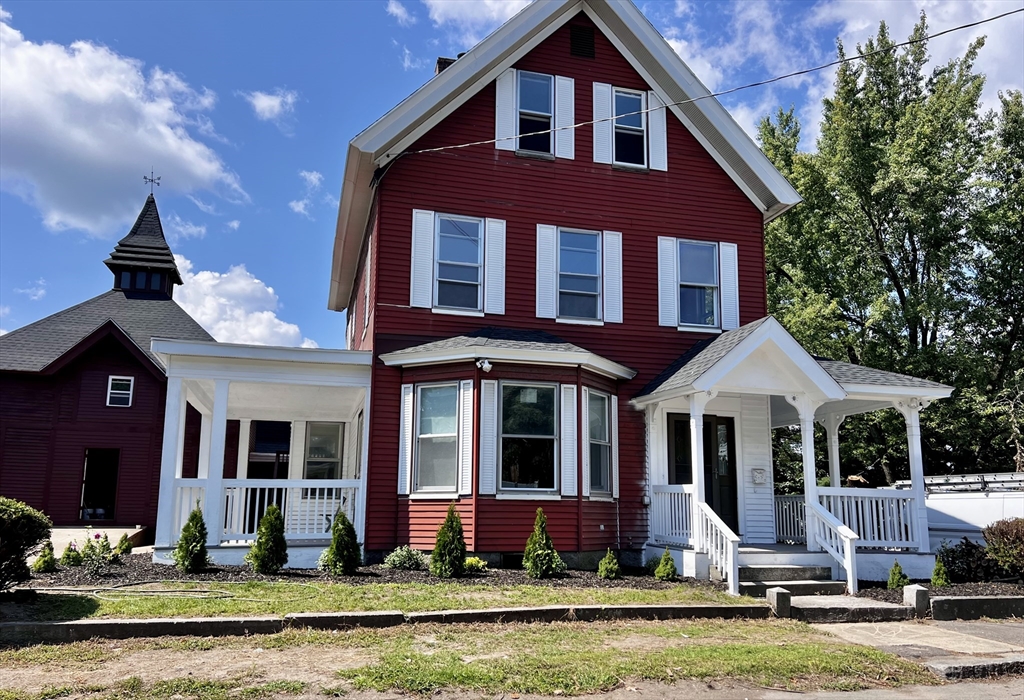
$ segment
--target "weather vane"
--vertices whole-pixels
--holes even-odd
[[[154,172],[151,168],[151,176],[143,176],[144,183],[149,184],[151,189],[151,196],[153,193],[153,185],[159,186],[161,178],[159,177],[153,177]]]

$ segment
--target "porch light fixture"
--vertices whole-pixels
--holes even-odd
[[[490,372],[492,368],[492,364],[486,359],[481,359],[476,362],[476,366],[486,373]]]

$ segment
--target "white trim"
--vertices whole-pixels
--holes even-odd
[[[459,448],[458,473],[458,491],[460,495],[472,495],[473,461],[473,438],[475,434],[474,411],[474,380],[461,380],[459,384],[458,444]]]
[[[520,102],[522,95],[520,85],[524,74],[542,77],[549,79],[549,95],[550,113],[545,113],[526,110],[527,116],[534,116],[548,119],[548,129],[555,127],[556,111],[556,75],[524,70],[516,70],[515,119],[515,151],[530,154],[534,153],[555,156],[555,148],[556,132],[548,134],[549,142],[549,151],[534,151],[520,147],[520,121],[524,111]]]
[[[531,492],[521,493],[506,491],[495,494],[496,500],[516,500],[539,501],[557,501],[562,500],[563,496],[561,494],[548,492]],[[572,497],[566,500],[573,500]]]
[[[635,371],[594,353],[580,352],[514,349],[485,346],[414,352],[399,352],[384,354],[379,356],[386,366],[410,367],[434,364],[443,364],[482,359],[520,364],[533,364],[581,367],[603,375],[618,379],[631,379],[636,375]]]
[[[649,161],[648,152],[648,123],[646,110],[647,104],[647,91],[642,91],[612,86],[612,93],[612,146],[612,166],[634,168],[647,170]],[[642,149],[643,157],[643,163],[632,163],[625,161],[619,161],[616,156],[615,139],[615,133],[621,128],[628,133],[636,133],[638,128],[626,126],[620,127],[615,121],[616,116],[615,97],[620,93],[640,98],[641,126],[639,130],[642,135],[643,145]]]
[[[408,500],[416,500],[448,502],[460,499],[461,495],[456,492],[430,491],[415,491],[408,494]]]
[[[497,384],[496,399],[497,406],[496,417],[496,459],[495,482],[497,494],[521,493],[526,494],[544,495],[548,494],[557,495],[561,489],[560,468],[560,451],[562,443],[562,389],[567,386],[573,386],[549,382],[536,382],[517,380],[499,380]],[[502,466],[504,432],[503,427],[504,420],[503,409],[503,390],[504,386],[551,389],[554,395],[553,408],[553,436],[510,434],[509,438],[533,437],[543,439],[551,438],[553,445],[553,488],[502,487],[502,482],[503,464]]]
[[[409,303],[410,307],[431,308],[436,294],[434,288],[436,276],[435,261],[436,229],[436,216],[434,211],[415,209],[412,212],[409,286],[410,290]]]
[[[132,376],[109,375],[106,396],[106,407],[131,408],[133,404],[135,378]],[[122,390],[118,390],[116,394],[123,397],[127,393],[128,403],[125,405],[111,403],[111,399],[114,393],[112,386],[114,380],[121,381],[129,381],[129,388],[126,392]]]
[[[609,323],[622,323],[624,302],[623,294],[622,257],[622,232],[604,230],[602,234],[602,277],[603,309],[602,318]]]
[[[460,490],[462,458],[461,432],[462,414],[462,399],[459,381],[442,381],[434,383],[421,383],[415,385],[413,415],[413,424],[412,457],[409,493],[430,494],[451,492]],[[423,436],[420,425],[423,389],[450,387],[455,389],[454,413],[455,433],[430,434],[425,437],[455,437],[455,481],[451,488],[447,485],[432,487],[420,487],[418,481],[419,473],[420,441]]]
[[[575,123],[575,82],[573,78],[562,76],[555,76],[555,84],[554,125],[557,130],[552,136],[554,141],[553,152],[557,158],[574,159],[575,155],[575,129],[567,128]]]
[[[682,323],[679,319],[681,314],[677,305],[677,326],[691,326],[718,329],[722,328],[722,318],[721,305],[722,301],[720,265],[720,250],[718,242],[683,238],[676,238],[676,246],[677,250],[675,275],[676,279],[676,297],[679,298],[680,290],[683,286],[702,289],[714,288],[714,323],[709,325]],[[714,284],[710,285],[681,280],[680,260],[682,259],[681,250],[684,245],[690,245],[700,247],[707,247],[713,249],[714,271]]]
[[[516,124],[518,116],[517,83],[516,69],[509,68],[495,78],[495,148],[499,150],[514,151],[516,147],[518,130]]]
[[[558,227],[546,224],[536,224],[535,285],[535,312],[537,318],[556,318],[558,303],[558,260],[559,240]]]
[[[415,437],[414,416],[415,409],[414,404],[415,387],[411,384],[402,384],[401,389],[401,404],[399,442],[399,450],[397,470],[397,494],[402,495],[408,495],[412,490],[411,486]]]
[[[604,246],[603,233],[599,231],[573,228],[569,227],[556,227],[556,233],[555,292],[556,312],[556,320],[565,320],[591,322],[604,320]],[[596,297],[596,304],[597,318],[563,316],[561,309],[561,278],[562,274],[596,278],[598,282]],[[562,251],[562,233],[580,234],[594,237],[597,242],[597,256],[596,273],[592,275],[581,273],[561,273]],[[567,292],[572,294],[572,289]],[[593,296],[586,292],[587,296]]]
[[[441,307],[435,307],[437,306],[431,308],[431,312],[436,314],[473,317],[484,317],[485,313],[481,311],[461,310],[453,308]]]
[[[599,327],[605,325],[605,321],[601,320],[592,320],[572,318],[556,318],[555,323],[562,323],[572,325],[578,325]]]
[[[613,87],[607,83],[594,82],[592,90],[593,118],[593,159],[594,163],[611,164],[613,160],[614,125],[611,120],[613,113]]]
[[[476,312],[482,315],[484,311],[485,281],[485,266],[486,222],[484,218],[452,214],[441,212],[434,212],[433,230],[432,291],[431,308],[436,309],[454,310],[460,312]],[[476,283],[477,295],[477,305],[475,309],[463,307],[443,306],[439,303],[439,287],[440,283],[439,270],[441,264],[471,267],[471,264],[440,260],[440,225],[442,219],[477,224],[479,234],[478,259],[475,265],[478,271],[478,279]],[[445,280],[451,282],[455,280]]]
[[[694,332],[718,335],[722,333],[722,329],[717,327],[697,325],[679,324],[676,329],[682,332]]]
[[[506,285],[505,272],[506,248],[506,221],[502,219],[485,218],[484,225],[482,246],[484,250],[484,260],[481,272],[483,278],[482,282],[484,299],[483,306],[483,311],[489,314],[503,315],[505,311],[505,289]]]
[[[480,380],[481,387],[479,441],[479,473],[477,491],[479,495],[493,495],[497,490],[498,438],[498,382],[494,380]]]
[[[933,387],[909,387],[896,385],[848,384],[840,382],[840,384],[847,393],[847,398],[859,398],[876,399],[884,397],[930,398],[948,398],[955,389],[947,386]]]
[[[190,341],[154,338],[151,344],[152,352],[160,356],[168,368],[168,356],[189,356],[205,358],[211,358],[331,364],[362,365],[369,366],[373,364],[373,352],[319,348],[293,348],[273,346],[221,343],[214,341]]]
[[[664,102],[656,91],[650,90],[648,94],[648,134],[648,160],[651,170],[662,171],[668,171],[667,138],[667,111],[664,107]]]

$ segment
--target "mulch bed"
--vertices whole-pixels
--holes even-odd
[[[993,582],[964,583],[941,587],[933,587],[928,581],[913,581],[922,585],[929,590],[931,596],[964,596],[968,597],[987,596],[1024,596],[1024,584],[1019,583]],[[885,602],[899,604],[903,603],[903,590],[888,590],[886,582],[874,582],[860,581],[859,586],[858,597],[863,597]]]
[[[93,576],[83,567],[61,567],[57,572],[49,574],[33,574],[32,579],[24,585],[31,588],[107,586],[154,581],[222,582],[241,583],[255,581],[269,582],[340,583],[354,585],[389,583],[405,583],[509,586],[522,585],[580,588],[624,588],[652,590],[673,588],[681,583],[689,586],[722,591],[727,590],[724,584],[689,578],[680,578],[678,583],[665,583],[638,571],[627,571],[621,579],[609,581],[599,578],[594,571],[569,571],[562,577],[537,580],[528,577],[523,569],[492,569],[483,574],[444,580],[436,578],[426,571],[405,571],[389,569],[376,565],[362,567],[356,576],[342,577],[329,577],[323,572],[313,569],[287,569],[275,575],[256,574],[247,567],[216,565],[201,573],[187,574],[172,566],[154,563],[150,554],[134,554],[125,557],[122,564],[111,566],[99,576]]]

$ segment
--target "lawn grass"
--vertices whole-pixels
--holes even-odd
[[[709,588],[680,585],[668,589],[587,588],[516,585],[500,586],[488,585],[401,583],[354,585],[338,583],[299,584],[258,582],[240,583],[200,583],[165,582],[148,586],[101,591],[98,595],[41,593],[31,602],[0,605],[0,613],[8,619],[63,620],[90,618],[125,618],[278,615],[294,612],[357,611],[399,610],[405,612],[457,609],[556,605],[617,604],[692,604],[707,603],[728,604],[751,603]]]

